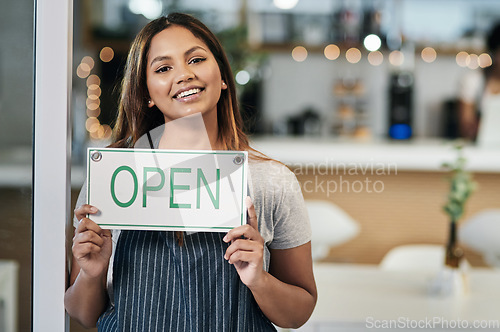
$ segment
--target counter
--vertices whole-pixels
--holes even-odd
[[[324,166],[328,167],[337,166],[355,167],[360,166],[364,167],[375,166],[395,167],[399,171],[443,171],[442,164],[446,162],[452,162],[456,159],[457,154],[453,147],[456,142],[443,140],[425,140],[417,139],[406,141],[372,140],[355,140],[327,138],[279,137],[256,137],[250,141],[253,147],[271,157],[291,166],[307,165],[318,167]],[[495,173],[500,173],[500,148],[490,148],[467,145],[464,148],[464,155],[467,159],[467,169],[472,172]]]

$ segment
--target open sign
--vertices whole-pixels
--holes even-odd
[[[98,215],[92,215],[92,219],[103,228],[114,229],[172,230],[207,231],[225,231],[246,223],[244,201],[247,194],[247,181],[248,155],[246,151],[210,151],[137,149],[89,148],[87,163],[87,203],[96,206],[99,210]]]

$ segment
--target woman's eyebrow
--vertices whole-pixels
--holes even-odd
[[[171,56],[162,55],[154,58],[151,62],[150,66],[152,66],[157,62],[163,61],[166,60],[170,60],[172,59]],[[199,49],[205,51],[207,50],[201,46],[194,46],[185,52],[184,55],[186,56],[194,52]]]

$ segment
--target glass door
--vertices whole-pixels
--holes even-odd
[[[31,286],[32,256],[31,235],[32,223],[31,219],[32,203],[31,195],[32,185],[32,138],[33,116],[33,71],[34,67],[33,42],[34,0],[29,0],[2,2],[0,13],[0,92],[0,129],[2,140],[0,148],[0,310],[0,331],[10,332],[29,331],[31,326]]]

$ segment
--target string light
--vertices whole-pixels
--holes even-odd
[[[91,71],[94,67],[95,63],[93,58],[89,56],[86,56],[82,58],[81,63],[84,63],[88,65]]]
[[[100,115],[101,111],[99,107],[94,110],[88,109],[87,107],[86,113],[88,117],[96,117],[96,118]]]
[[[358,49],[353,47],[353,48],[348,49],[345,56],[346,56],[347,61],[353,64],[357,63],[361,60],[362,54],[361,56],[361,51]]]
[[[94,100],[87,98],[86,103],[87,108],[91,110],[96,110],[100,105],[100,100],[98,99]]]
[[[404,55],[401,51],[395,50],[396,51],[392,51],[389,55],[389,62],[394,66],[401,66],[404,62]]]
[[[435,61],[437,57],[437,53],[434,48],[430,47],[425,47],[421,52],[421,56],[424,62],[431,63]]]
[[[375,51],[369,53],[367,58],[369,63],[374,66],[378,66],[382,64],[384,56],[383,55],[380,51]]]
[[[467,67],[470,69],[477,69],[479,66],[479,56],[475,54],[469,54],[469,56],[467,58]]]
[[[87,78],[86,84],[88,88],[93,85],[95,85],[99,86],[101,82],[99,77],[97,75],[93,74]]]
[[[336,60],[340,55],[340,49],[337,45],[333,44],[332,44],[325,46],[324,53],[325,57],[329,60]]]
[[[91,90],[90,86],[87,91],[87,96],[90,98],[92,96],[98,97],[97,98],[101,96],[101,92],[100,86],[96,85],[90,85],[93,87]]]
[[[85,78],[89,75],[91,70],[89,65],[85,63],[80,63],[77,68],[76,72],[77,76],[81,78]]]
[[[483,54],[479,55],[479,65],[481,68],[485,68],[491,66],[492,64],[492,60],[490,55],[486,53],[481,53]]]
[[[114,52],[112,48],[110,47],[103,47],[100,52],[100,57],[101,61],[106,62],[110,62],[114,57]]]
[[[308,52],[306,48],[302,46],[296,46],[292,51],[292,57],[295,61],[300,62],[301,62],[305,61],[308,55]]]
[[[456,58],[456,63],[461,67],[467,67],[467,60],[469,55],[468,53],[464,51],[461,51],[457,53]]]

